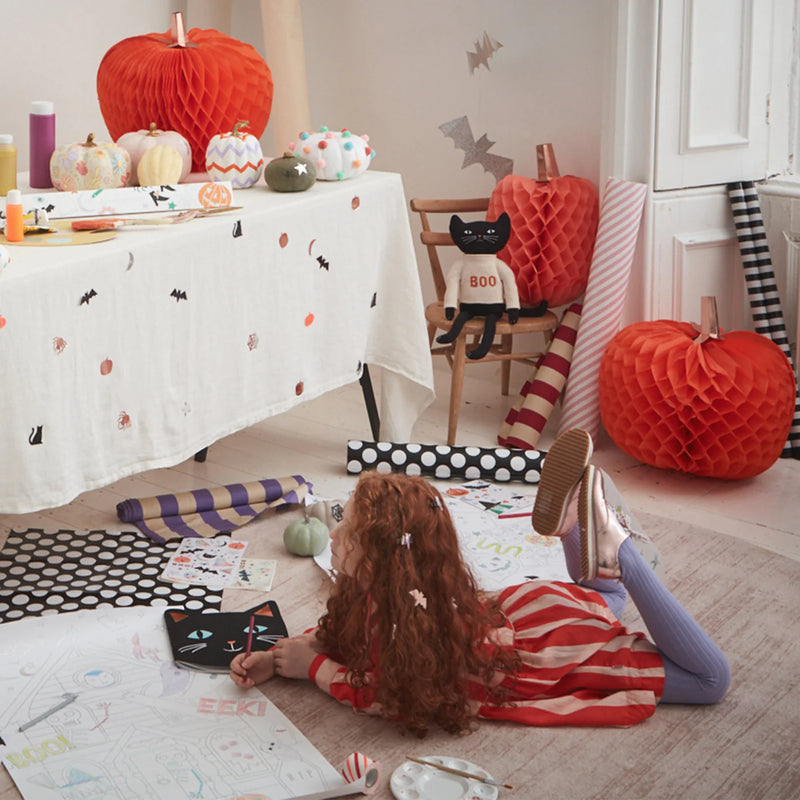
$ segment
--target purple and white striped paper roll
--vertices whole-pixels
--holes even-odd
[[[134,524],[141,531],[155,541],[161,543],[175,538],[211,536],[223,531],[230,531],[242,526],[267,510],[284,504],[301,502],[313,486],[301,476],[294,476],[230,485],[137,499],[126,499],[116,506],[118,519]]]

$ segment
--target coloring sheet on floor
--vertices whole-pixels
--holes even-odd
[[[210,675],[177,668],[173,663],[162,618],[163,608],[134,607],[122,609],[101,609],[25,619],[0,626],[0,733],[6,745],[2,760],[26,800],[142,800],[173,800],[185,797],[226,800],[250,794],[263,795],[275,800],[338,787],[344,780],[282,712],[257,690],[239,690],[226,675]]]
[[[486,591],[495,591],[533,579],[571,581],[565,565],[562,546],[559,538],[539,536],[531,526],[531,516],[535,495],[528,491],[520,492],[507,484],[495,484],[480,479],[441,490],[442,495],[454,522],[459,539],[464,560],[471,569],[480,588]],[[313,559],[325,571],[331,574],[331,551],[329,546]]]
[[[519,492],[507,484],[494,484],[479,479],[442,491],[458,533],[464,559],[471,568],[481,589],[495,591],[533,579],[571,581],[565,565],[562,547],[559,538],[539,536],[532,528],[530,515],[535,495]]]

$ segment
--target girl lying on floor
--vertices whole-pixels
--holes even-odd
[[[633,543],[630,516],[621,501],[608,502],[615,489],[605,473],[589,464],[592,438],[577,428],[562,434],[547,454],[533,512],[533,525],[540,534],[561,537],[572,583],[536,580],[489,595],[480,591],[462,559],[454,525],[438,491],[424,479],[397,474],[363,473],[345,509],[343,521],[332,530],[332,564],[339,574],[316,630],[278,642],[273,650],[237,656],[231,664],[231,679],[246,689],[277,675],[309,680],[341,702],[395,722],[402,729],[423,737],[433,722],[452,734],[470,731],[478,719],[512,720],[531,725],[632,725],[652,715],[657,703],[717,703],[726,693],[730,679],[728,663],[721,651],[660,581]],[[629,593],[654,639],[627,630],[617,621]]]

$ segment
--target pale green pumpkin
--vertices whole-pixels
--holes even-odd
[[[286,549],[291,553],[302,556],[316,556],[324,550],[329,540],[329,529],[322,521],[314,517],[309,517],[307,513],[303,519],[294,521],[288,524],[284,531],[283,538]]]

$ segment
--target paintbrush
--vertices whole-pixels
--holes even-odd
[[[252,642],[255,625],[255,615],[251,615],[249,622],[249,629],[247,639],[245,658],[249,658],[251,654],[252,650]]]
[[[408,760],[459,776],[475,780],[486,784],[508,789],[513,789],[513,786],[499,782],[487,776],[483,776],[452,768],[440,764],[409,756],[405,756]]]

